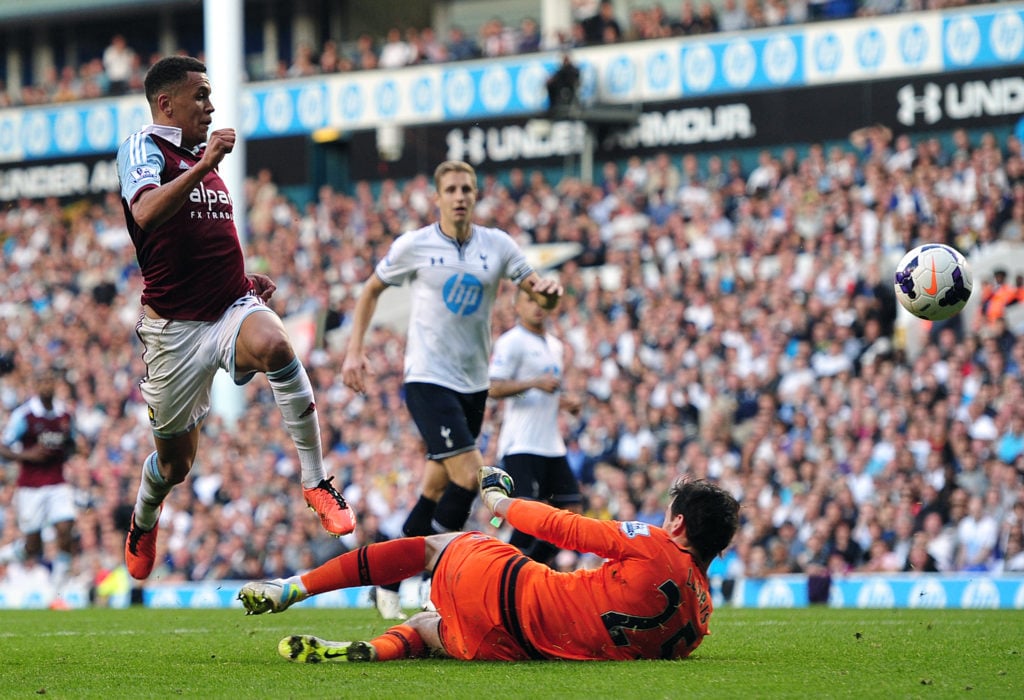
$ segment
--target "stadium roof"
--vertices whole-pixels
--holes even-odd
[[[183,6],[197,4],[192,0],[0,0],[0,22],[8,22],[22,21],[26,23],[35,20],[59,18],[67,19],[79,16],[111,14],[129,9],[136,10],[147,7],[151,8]]]

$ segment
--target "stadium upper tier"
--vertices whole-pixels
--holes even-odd
[[[918,78],[968,71],[1012,70],[1024,58],[1024,10],[1019,2],[945,12],[936,11],[787,26],[736,33],[665,38],[627,44],[584,46],[571,52],[581,71],[581,99],[586,104],[634,105],[698,99],[705,108],[718,98],[835,85],[863,84],[888,78]],[[496,56],[488,60],[421,64],[398,69],[314,74],[244,85],[241,133],[251,139],[310,134],[319,129],[372,130],[382,125],[411,126],[542,116],[547,104],[545,81],[558,65],[558,52],[545,51],[519,56]],[[126,135],[149,120],[148,107],[141,95],[128,95],[80,104],[13,109],[0,112],[0,162],[16,162],[111,153]],[[931,127],[947,113],[970,117],[984,114],[1009,120],[1023,111],[1012,103],[1013,89],[984,85],[982,91],[1008,93],[977,96],[943,111],[941,96],[909,83],[894,99],[892,122]],[[727,113],[738,139],[754,131],[733,111]],[[864,107],[856,99],[849,108]]]
[[[713,0],[693,4],[696,13],[690,18],[667,14],[659,3],[640,8],[612,2],[618,11],[610,22],[571,9],[569,0],[503,0],[498,8],[492,1],[468,0],[444,4],[422,0],[403,3],[403,21],[395,26],[393,17],[379,17],[366,0],[332,3],[316,0],[295,4],[277,0],[243,1],[243,28],[247,73],[250,80],[281,78],[508,55],[620,42],[800,25],[811,21],[886,14],[922,8],[923,3],[832,0],[825,3]],[[8,32],[5,50],[0,56],[0,107],[42,104],[118,94],[124,81],[129,91],[140,92],[143,73],[155,57],[178,51],[203,53],[204,9],[193,0],[165,0],[73,2],[0,0],[0,18]],[[109,49],[115,34],[127,37],[126,52],[119,57],[132,71],[125,82]],[[967,4],[958,0],[941,4],[945,7]]]

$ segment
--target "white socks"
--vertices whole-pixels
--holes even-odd
[[[148,456],[143,465],[141,481],[134,510],[135,524],[143,530],[151,530],[158,522],[160,505],[173,487],[173,485],[167,483],[159,472],[157,461],[157,455],[155,451]]]
[[[285,426],[297,449],[301,471],[301,480],[304,488],[314,488],[326,477],[323,461],[321,437],[312,388],[308,375],[302,364],[295,358],[290,364],[279,370],[267,373],[267,377],[282,415]]]

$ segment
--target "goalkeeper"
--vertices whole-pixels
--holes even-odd
[[[421,612],[370,641],[332,642],[309,635],[292,635],[279,642],[280,655],[295,662],[396,660],[437,653],[465,660],[504,660],[551,659],[586,660],[673,659],[688,657],[707,633],[712,603],[706,572],[710,561],[728,546],[738,526],[738,503],[730,494],[706,481],[679,479],[671,488],[663,528],[637,522],[599,521],[533,501],[510,498],[512,479],[500,468],[482,467],[479,473],[481,497],[491,511],[521,531],[567,549],[590,552],[607,560],[597,569],[562,573],[529,559],[511,545],[478,532],[449,533],[399,539],[367,545],[337,557],[301,576],[245,584],[238,595],[249,614],[276,613],[310,596],[336,589],[398,582],[425,570],[433,573],[431,599],[437,611]]]

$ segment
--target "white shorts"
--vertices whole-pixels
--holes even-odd
[[[154,319],[143,314],[135,329],[144,346],[143,359],[147,368],[147,375],[140,383],[140,388],[147,405],[152,430],[158,438],[172,438],[189,432],[203,420],[210,410],[212,382],[218,369],[225,369],[238,386],[247,383],[256,373],[252,372],[239,376],[235,370],[235,343],[243,321],[252,313],[261,311],[274,313],[257,296],[247,295],[234,302],[219,320],[212,322]]]
[[[19,487],[14,494],[14,502],[17,513],[18,529],[24,534],[36,533],[53,524],[65,521],[73,521],[76,516],[73,492],[69,483],[63,483],[38,487]]]

